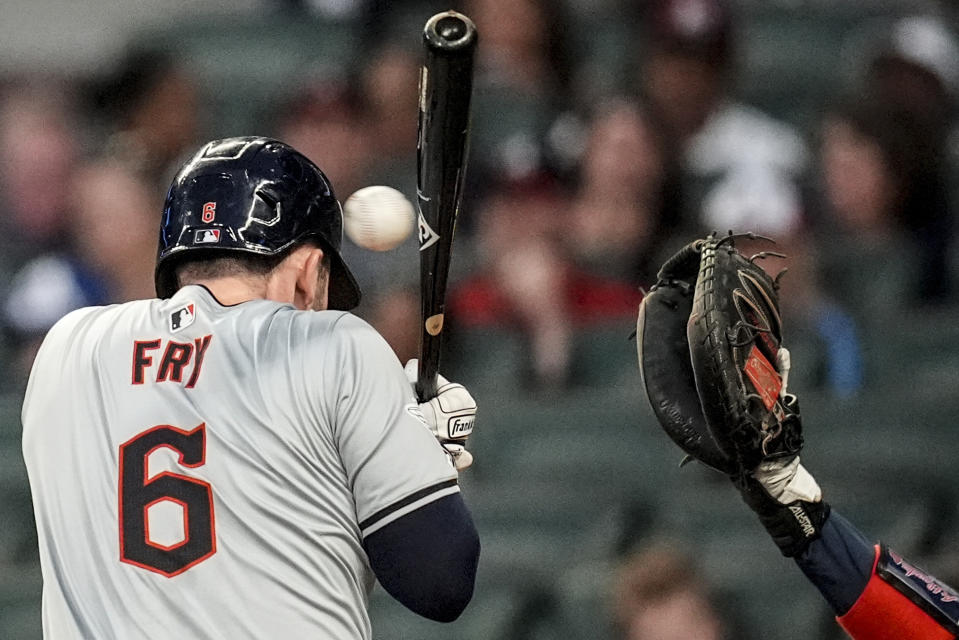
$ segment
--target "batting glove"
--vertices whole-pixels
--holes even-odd
[[[476,403],[472,396],[461,384],[450,382],[440,374],[437,380],[437,396],[418,404],[424,421],[447,452],[458,472],[464,470],[472,464],[473,456],[464,446],[473,430],[476,412]],[[405,366],[406,375],[411,384],[415,385],[418,373],[418,359],[411,359]]]

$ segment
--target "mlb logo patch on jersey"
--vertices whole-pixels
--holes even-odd
[[[195,231],[194,244],[214,244],[220,242],[220,235],[221,231],[218,229],[203,229]]]
[[[195,306],[192,302],[175,310],[170,317],[170,329],[172,333],[192,325],[195,320]]]

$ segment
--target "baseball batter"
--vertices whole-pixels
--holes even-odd
[[[287,145],[264,138],[236,138],[210,142],[183,167],[172,183],[163,212],[156,276],[158,299],[82,309],[67,316],[50,331],[34,364],[23,407],[23,449],[32,488],[43,574],[43,629],[47,639],[218,638],[371,638],[367,601],[375,579],[412,611],[439,621],[455,620],[471,598],[479,549],[478,537],[457,485],[457,470],[472,461],[463,445],[472,428],[476,404],[463,387],[441,380],[438,398],[418,406],[406,374],[383,338],[349,311],[359,302],[359,288],[339,254],[343,217],[329,182],[315,165]]]

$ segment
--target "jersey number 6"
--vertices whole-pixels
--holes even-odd
[[[161,448],[169,448],[178,455],[178,465],[195,469],[205,463],[206,424],[201,424],[188,432],[169,425],[158,425],[133,437],[119,447],[119,541],[121,561],[170,577],[175,576],[213,555],[216,550],[212,489],[211,484],[192,477],[166,471],[149,478],[148,462],[151,453]],[[151,507],[166,501],[179,505],[182,509],[183,529],[182,539],[168,546],[151,540],[149,528]]]

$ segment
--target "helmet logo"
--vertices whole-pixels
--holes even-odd
[[[220,241],[220,229],[203,229],[195,231],[194,236],[194,244],[214,244]]]
[[[208,202],[203,205],[202,211],[201,218],[204,223],[210,223],[214,221],[216,213],[216,202]]]

